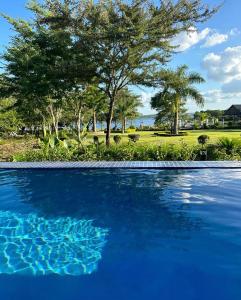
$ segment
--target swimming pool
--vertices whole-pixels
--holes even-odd
[[[98,299],[109,300],[178,299],[193,300],[198,299],[241,300],[241,170],[130,170],[113,169],[79,170],[33,170],[0,170],[0,299],[7,300],[46,300],[93,300]]]

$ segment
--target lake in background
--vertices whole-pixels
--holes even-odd
[[[148,115],[146,116],[142,116],[137,118],[133,120],[127,120],[127,127],[131,126],[132,125],[138,128],[138,127],[143,126],[154,126],[155,119],[155,115]],[[106,128],[106,124],[104,121],[102,124],[102,129]],[[97,128],[100,129],[101,129],[101,125],[98,121]],[[121,128],[121,124],[119,121],[117,124],[118,128]],[[114,122],[113,125],[114,126],[115,126]]]

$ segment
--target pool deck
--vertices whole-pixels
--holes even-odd
[[[87,161],[83,162],[0,162],[0,169],[119,169],[117,168],[124,169],[241,169],[241,161]]]

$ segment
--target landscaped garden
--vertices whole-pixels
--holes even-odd
[[[111,134],[112,145],[108,147],[105,146],[105,132],[89,133],[82,137],[82,141],[78,142],[70,133],[60,132],[60,138],[58,139],[54,136],[48,136],[44,138],[37,138],[31,135],[8,138],[0,140],[0,161],[29,161],[60,160],[64,161],[77,160],[207,160],[219,160],[230,159],[239,160],[241,157],[241,134],[240,130],[190,130],[184,132],[183,136],[175,136],[167,137],[164,131],[136,131],[135,133],[115,134]],[[201,136],[201,140],[197,139]]]

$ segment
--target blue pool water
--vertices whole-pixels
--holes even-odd
[[[7,300],[93,300],[97,299],[106,300],[158,300],[163,299],[194,300],[198,299],[241,300],[241,170],[73,170],[0,170],[0,299]]]

